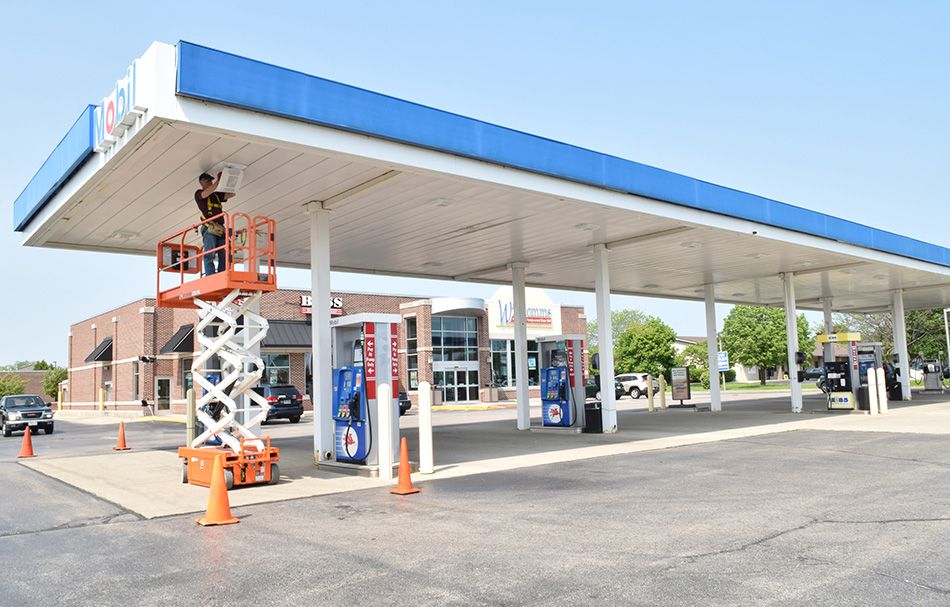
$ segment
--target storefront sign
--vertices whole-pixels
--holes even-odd
[[[539,307],[526,307],[526,325],[534,327],[551,327],[553,324],[553,314],[551,308]],[[499,301],[495,302],[498,307],[498,326],[513,326],[514,318],[514,309],[512,301]]]
[[[343,299],[339,297],[332,297],[330,301],[330,316],[343,316]],[[308,295],[300,295],[300,312],[303,314],[312,314],[312,296]]]
[[[672,399],[682,401],[691,399],[689,377],[689,371],[688,367],[673,367],[671,370],[671,379]]]

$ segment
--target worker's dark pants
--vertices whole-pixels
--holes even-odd
[[[203,255],[204,275],[210,275],[225,269],[226,263],[226,257],[225,248],[221,249],[213,253]],[[210,251],[219,247],[224,247],[225,243],[225,236],[217,236],[208,231],[205,227],[201,227],[201,232],[204,251]],[[217,258],[217,270],[215,267],[215,258]]]

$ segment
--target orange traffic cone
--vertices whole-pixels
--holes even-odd
[[[124,422],[120,421],[119,434],[118,433],[117,445],[112,449],[118,451],[127,450],[131,449],[126,445],[126,443],[124,428]]]
[[[20,452],[17,458],[26,458],[35,457],[32,444],[30,427],[27,426],[24,434]]]
[[[196,521],[203,526],[238,524],[239,520],[231,515],[223,465],[224,455],[219,454],[215,456],[212,473],[208,502],[205,516]]]
[[[420,489],[413,487],[410,475],[410,468],[408,450],[408,445],[406,437],[402,437],[400,449],[400,457],[398,477],[398,483],[396,488],[391,490],[390,493],[400,495],[406,495],[420,492]]]

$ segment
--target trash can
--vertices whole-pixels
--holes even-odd
[[[897,382],[888,388],[888,399],[890,400],[899,401],[903,399],[901,383]]]
[[[583,431],[585,433],[603,433],[601,402],[590,402],[585,404],[585,425]]]
[[[857,410],[870,411],[870,401],[869,386],[859,386],[857,390]]]

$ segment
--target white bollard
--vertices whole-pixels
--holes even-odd
[[[660,398],[660,408],[667,408],[666,389],[666,383],[665,376],[661,374],[659,378]]]
[[[869,411],[870,415],[875,416],[879,414],[878,403],[878,389],[876,368],[872,367],[867,368],[868,388]]]
[[[882,415],[888,413],[888,397],[886,387],[886,373],[884,369],[877,369],[876,373],[877,377],[876,379],[878,390],[879,411]]]
[[[392,391],[389,384],[383,383],[377,387],[377,413],[378,417],[376,428],[378,433],[377,444],[377,454],[379,469],[379,479],[386,481],[393,481],[393,447],[392,424]]]
[[[654,396],[653,385],[652,381],[653,379],[652,375],[648,374],[647,377],[647,388],[648,404],[648,408],[649,412],[655,412],[654,401]]]
[[[418,387],[419,417],[418,425],[420,462],[419,467],[419,473],[430,474],[434,472],[434,462],[432,420],[432,391],[430,383],[422,380]]]

